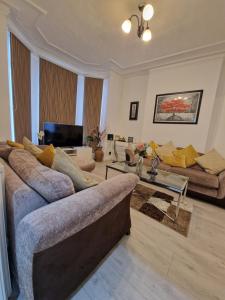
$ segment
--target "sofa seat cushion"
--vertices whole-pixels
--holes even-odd
[[[185,176],[189,177],[189,182],[197,185],[204,186],[204,187],[218,189],[219,187],[219,180],[218,176],[206,173],[207,172],[202,171],[192,168],[186,168],[186,169],[175,167],[171,167],[171,168],[169,171]]]
[[[200,195],[204,195],[208,197],[217,198],[218,198],[218,190],[216,189],[209,188],[198,185],[192,184],[194,183],[189,183],[188,186],[188,191],[195,192],[193,193],[198,193]]]
[[[160,162],[159,167],[158,165],[158,169],[165,171],[170,171],[172,167],[167,164],[163,163],[165,162]]]
[[[71,179],[67,176],[51,169],[42,165],[32,154],[25,150],[13,150],[9,156],[9,164],[17,174],[21,177],[23,181],[41,195],[45,199],[49,202],[53,202],[73,194],[74,192],[74,187]]]

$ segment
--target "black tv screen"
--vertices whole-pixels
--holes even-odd
[[[83,144],[83,126],[71,125],[59,124],[47,122],[45,123],[44,124],[44,134],[45,132],[44,139],[44,143],[47,145],[53,144],[53,146],[58,147],[65,147],[82,146]]]

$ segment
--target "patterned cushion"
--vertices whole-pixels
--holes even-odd
[[[9,161],[10,165],[14,170],[22,179],[26,183],[36,191],[44,198],[49,202],[53,202],[68,196],[74,193],[74,189],[73,184],[70,178],[65,175],[55,171],[40,164],[34,156],[25,150],[13,150],[9,156]]]

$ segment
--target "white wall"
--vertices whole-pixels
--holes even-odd
[[[10,101],[9,87],[8,52],[8,32],[7,21],[9,10],[4,4],[0,3],[0,140],[3,140],[13,138],[13,134],[11,124],[11,112]]]
[[[145,106],[146,94],[148,79],[148,74],[125,78],[123,82],[123,87],[120,105],[120,109],[119,111],[122,122],[120,131],[120,135],[125,136],[125,137],[130,136],[134,137],[134,141],[137,142],[141,141],[141,137],[144,117],[145,113]],[[139,101],[139,105],[138,120],[129,120],[130,102],[134,101]]]
[[[121,128],[120,123],[121,125],[120,110],[121,99],[123,84],[123,77],[112,71],[110,73],[108,84],[108,93],[107,114],[107,120],[106,125],[107,133],[120,134]]]
[[[147,74],[137,75],[123,78],[115,73],[111,72],[109,82],[110,83],[109,90],[108,106],[107,131],[116,134],[127,136],[134,136],[136,141],[148,141],[153,139],[162,144],[172,140],[178,146],[185,146],[192,143],[198,150],[203,152],[213,147],[219,148],[225,153],[225,140],[223,136],[225,127],[225,87],[224,83],[225,77],[225,67],[223,56],[214,56],[168,66],[150,70]],[[176,124],[153,124],[153,118],[156,94],[160,94],[174,92],[196,90],[203,89],[203,95],[198,124],[194,125]],[[129,106],[131,101],[140,101],[139,115],[137,121],[129,121]]]
[[[172,140],[176,145],[185,146],[192,143],[199,151],[206,151],[207,140],[210,124],[215,103],[215,98],[223,59],[219,57],[213,58],[203,59],[186,63],[174,65],[149,71],[149,77],[147,95],[145,109],[145,113],[142,134],[142,139],[146,141],[153,139],[162,144]],[[194,125],[176,124],[152,124],[155,102],[155,98],[156,94],[160,94],[172,92],[195,90],[198,90],[203,88],[203,95],[198,124]]]

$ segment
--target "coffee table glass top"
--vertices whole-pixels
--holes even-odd
[[[158,169],[157,171],[157,175],[156,176],[152,176],[146,172],[151,168],[144,165],[143,165],[141,174],[138,175],[136,169],[136,166],[129,166],[124,162],[114,162],[116,163],[111,163],[106,165],[107,168],[110,168],[119,171],[123,173],[132,173],[136,174],[140,177],[140,180],[156,185],[167,188],[171,190],[177,192],[183,192],[188,182],[189,178],[184,176],[180,175],[170,172]]]

